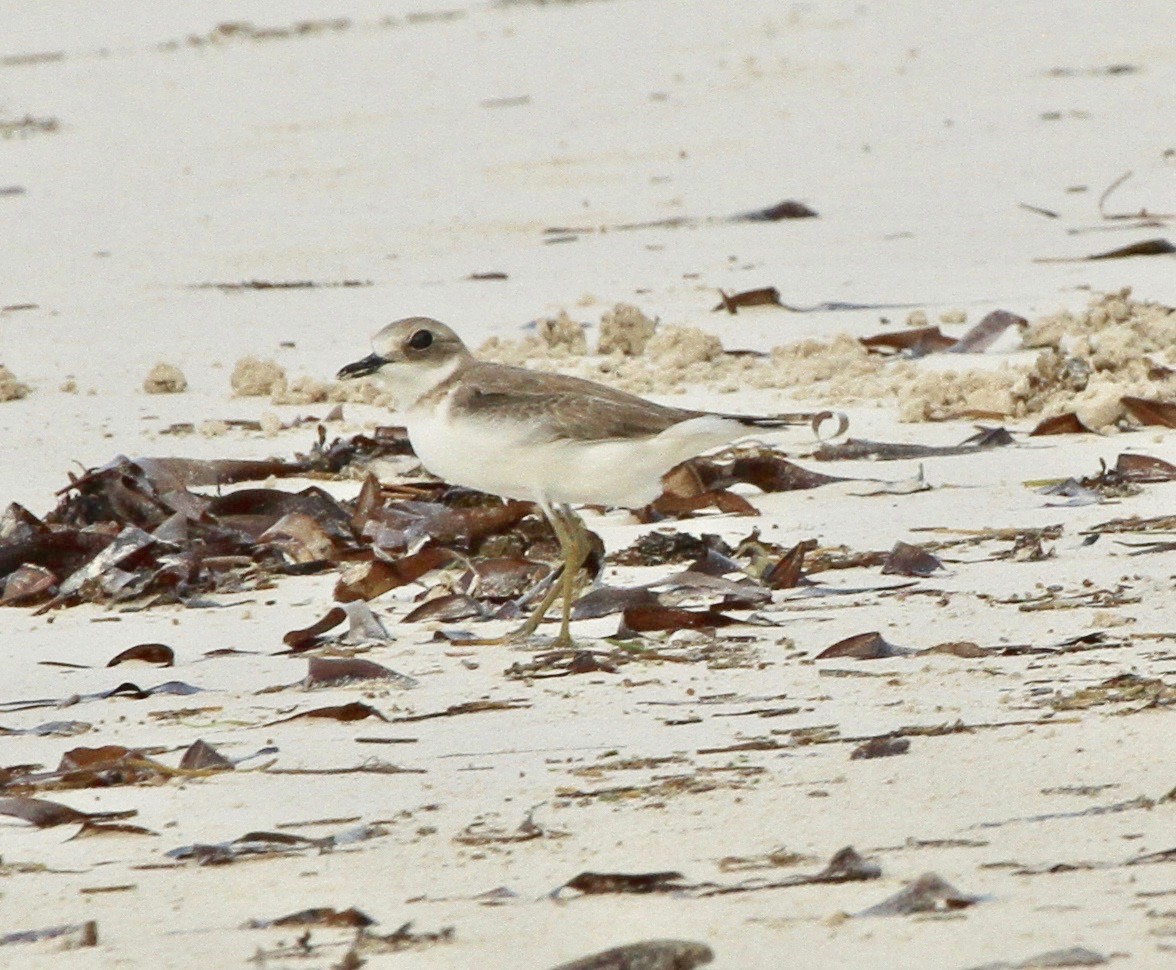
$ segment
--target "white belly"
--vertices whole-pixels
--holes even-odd
[[[506,422],[468,420],[450,421],[444,405],[432,412],[414,410],[405,415],[411,445],[425,468],[445,481],[509,498],[573,504],[595,504],[636,508],[649,503],[661,493],[661,476],[681,461],[746,434],[746,429],[734,422],[714,416],[692,419],[651,438],[618,441],[588,442],[572,440],[536,441],[529,427]]]

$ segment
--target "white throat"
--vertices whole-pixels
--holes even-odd
[[[450,377],[461,364],[461,359],[455,356],[437,363],[415,362],[393,362],[384,364],[376,374],[376,378],[395,398],[398,410],[411,411],[423,397]]]

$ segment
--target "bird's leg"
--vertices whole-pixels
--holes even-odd
[[[563,570],[560,580],[563,596],[561,626],[555,645],[560,648],[567,648],[573,645],[570,628],[571,607],[578,575],[590,551],[590,544],[586,528],[581,518],[568,506],[564,504],[557,512],[553,509],[553,515],[562,519],[563,535],[557,530],[564,559]]]
[[[535,632],[558,595],[563,594],[563,616],[561,630],[556,642],[558,647],[569,647],[572,643],[569,630],[571,599],[575,578],[591,548],[582,521],[568,506],[553,508],[545,502],[539,502],[540,507],[559,542],[562,564],[560,575],[551,584],[527,620],[517,629],[499,637],[470,639],[461,642],[472,645],[502,645],[526,640]]]

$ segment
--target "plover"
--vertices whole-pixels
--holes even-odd
[[[661,492],[661,475],[682,461],[760,430],[799,423],[796,415],[762,417],[705,412],[665,406],[589,380],[477,360],[451,328],[431,318],[411,317],[388,324],[373,337],[371,354],[338,370],[338,379],[374,376],[392,393],[403,416],[410,443],[426,470],[448,482],[509,498],[537,502],[560,541],[563,571],[525,625],[511,637],[528,637],[534,632],[558,593],[562,593],[562,622],[556,645],[570,645],[569,618],[576,577],[590,550],[587,530],[571,504],[639,508],[653,501]]]

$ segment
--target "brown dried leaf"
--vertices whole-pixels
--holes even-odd
[[[907,754],[910,747],[910,740],[902,737],[884,736],[872,738],[856,747],[851,751],[850,760],[863,760]]]
[[[186,749],[179,763],[180,768],[186,770],[210,770],[217,771],[234,769],[233,763],[208,744],[199,738]]]
[[[373,717],[386,722],[390,719],[372,707],[361,702],[351,702],[347,704],[317,708],[268,723],[277,724],[300,719],[330,719],[342,722],[350,722]]]
[[[1091,429],[1087,428],[1073,411],[1042,420],[1030,433],[1030,436],[1038,436],[1077,433],[1092,433]]]
[[[898,541],[887,555],[880,572],[886,574],[925,577],[945,568],[939,559],[919,546]]]
[[[647,605],[637,604],[625,608],[622,617],[620,631],[641,632],[664,631],[675,631],[685,629],[709,629],[741,622],[737,619],[712,609],[698,611],[657,605]]]
[[[764,574],[763,581],[769,589],[784,589],[795,588],[801,582],[804,558],[807,553],[817,548],[818,542],[813,539],[807,539],[798,543],[791,549],[773,566]]]
[[[427,599],[403,618],[400,622],[405,623],[423,622],[429,620],[447,622],[453,622],[485,615],[485,609],[473,597],[466,594],[453,593]]]
[[[766,306],[782,306],[779,292],[775,286],[770,286],[729,294],[720,289],[720,303],[713,307],[713,311],[725,310],[731,314],[736,314],[739,308],[743,307]]]
[[[1139,483],[1158,483],[1176,480],[1176,465],[1155,457],[1134,453],[1121,453],[1117,459],[1114,472],[1127,481]]]
[[[2,586],[3,592],[0,596],[0,606],[32,606],[49,599],[59,582],[58,577],[51,571],[42,566],[29,563],[25,563],[9,573]]]
[[[428,572],[452,561],[457,556],[453,551],[437,545],[429,544],[414,554],[402,557],[392,562],[374,560],[364,565],[355,576],[341,577],[334,590],[334,597],[341,602],[350,602],[358,599],[370,600],[390,590],[416,581]]]
[[[1176,402],[1168,401],[1149,400],[1130,396],[1123,396],[1120,401],[1133,417],[1145,425],[1157,425],[1176,429]]]
[[[874,631],[845,638],[827,648],[814,658],[818,660],[838,658],[852,658],[864,660],[881,659],[902,655],[908,651],[890,644],[878,632]]]
[[[106,666],[113,667],[123,663],[136,662],[151,664],[165,667],[174,666],[174,650],[165,644],[155,643],[144,643],[133,646],[122,651],[110,660]]]
[[[360,658],[351,658],[335,659],[316,657],[310,657],[308,663],[308,673],[303,683],[307,687],[319,687],[359,680],[401,680],[404,676],[377,663]]]
[[[564,888],[569,888],[588,895],[622,893],[645,894],[659,892],[671,892],[682,888],[683,874],[676,871],[664,871],[644,873],[599,873],[586,871],[579,874],[564,884]]]
[[[0,814],[19,818],[39,828],[46,828],[64,824],[81,823],[91,818],[89,814],[52,801],[21,796],[0,798]]]
[[[955,346],[959,341],[942,333],[937,325],[891,332],[885,332],[869,337],[859,339],[860,343],[873,353],[891,353],[906,352],[912,354],[927,354],[946,350]]]
[[[347,613],[340,607],[334,606],[324,616],[307,627],[287,632],[283,637],[283,643],[292,648],[294,652],[311,648],[317,641],[320,636],[347,620]]]
[[[375,925],[376,921],[354,907],[340,911],[330,907],[314,907],[269,920],[250,920],[245,924],[245,928],[293,927],[340,927],[359,928]]]
[[[945,912],[966,908],[980,901],[980,897],[969,895],[961,892],[934,873],[925,873],[906,888],[893,896],[856,914],[857,917],[906,915],[928,912]]]

